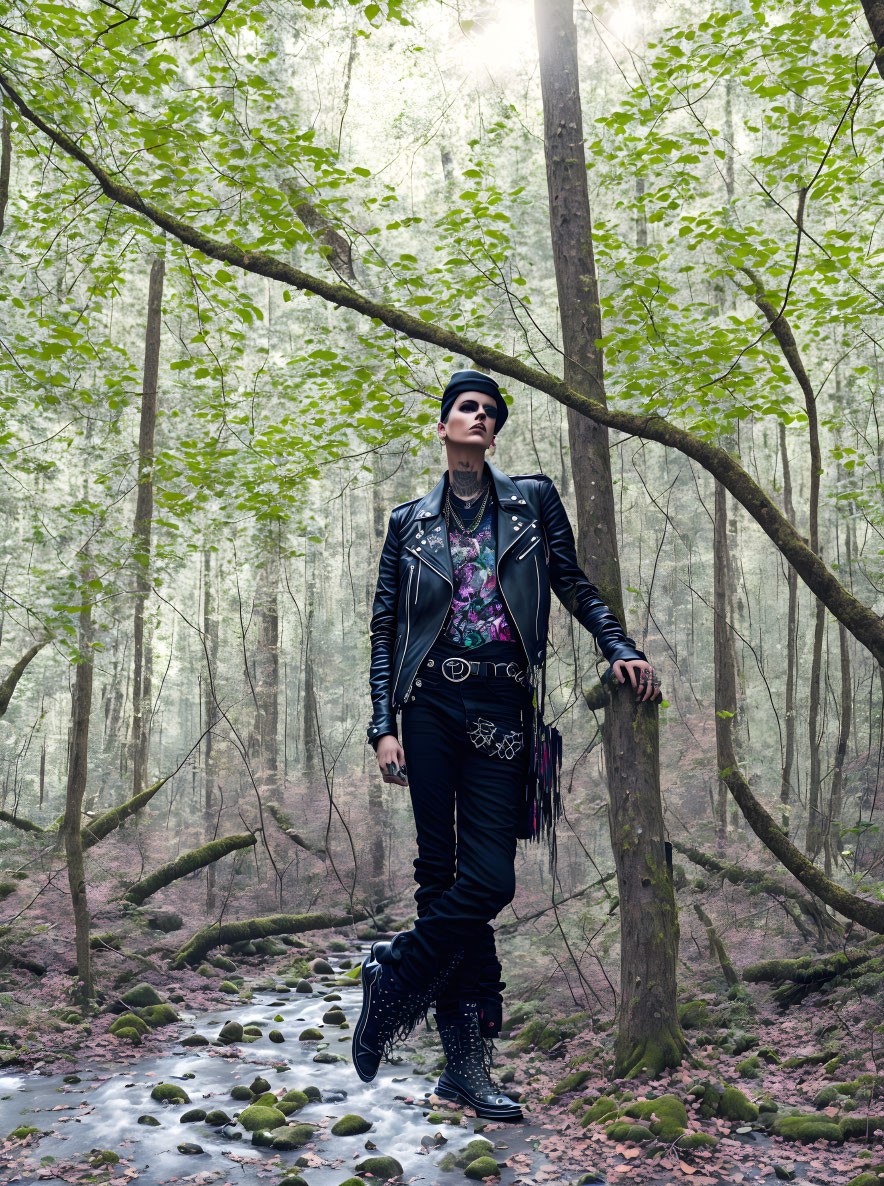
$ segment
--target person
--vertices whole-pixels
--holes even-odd
[[[578,565],[572,528],[554,483],[543,474],[510,478],[484,457],[506,422],[508,409],[496,381],[479,371],[461,370],[452,375],[443,393],[437,433],[446,450],[447,468],[432,492],[393,509],[381,556],[371,622],[370,684],[373,712],[367,731],[385,783],[410,787],[417,836],[415,924],[386,942],[375,942],[360,971],[364,998],[352,1041],[352,1061],[362,1081],[371,1081],[399,1042],[406,1040],[432,1004],[447,1063],[435,1093],[471,1108],[482,1118],[522,1120],[521,1108],[490,1078],[494,1040],[502,1027],[502,979],[491,921],[514,898],[516,839],[554,838],[555,818],[561,807],[555,778],[560,758],[558,733],[542,723],[543,687],[551,590],[596,640],[619,683],[628,679],[644,702],[660,696],[660,679]],[[397,712],[401,712],[402,739],[397,734]]]

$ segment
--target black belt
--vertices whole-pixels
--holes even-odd
[[[490,678],[510,678],[523,685],[527,682],[528,669],[520,669],[515,662],[501,663],[470,661],[457,657],[449,657],[440,664],[440,669],[444,677],[451,682],[459,683],[471,677]],[[434,665],[434,660],[428,660],[428,666]]]

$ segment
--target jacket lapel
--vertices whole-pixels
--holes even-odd
[[[497,517],[497,555],[496,562],[499,570],[500,562],[507,551],[525,535],[531,512],[524,498],[515,483],[504,473],[486,461],[494,486],[498,504]]]
[[[405,544],[413,551],[418,548],[430,565],[439,569],[453,587],[454,576],[447,529],[442,511],[442,504],[445,492],[447,475],[443,474],[439,482],[417,505],[413,524]]]

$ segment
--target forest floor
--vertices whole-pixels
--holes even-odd
[[[489,1140],[492,1147],[472,1145],[472,1154],[491,1153],[503,1186],[599,1182],[712,1184],[785,1180],[843,1186],[863,1173],[858,1186],[872,1186],[884,1172],[883,1072],[875,1045],[882,1005],[853,991],[812,994],[787,1011],[769,1002],[766,986],[749,985],[730,993],[704,991],[709,983],[683,984],[681,1013],[690,1052],[686,1065],[655,1079],[612,1080],[612,1023],[583,1012],[569,1013],[549,1000],[523,1002],[511,1009],[494,1067],[523,1102],[525,1125],[492,1125],[433,1103],[431,1093],[441,1054],[436,1034],[422,1032],[401,1067],[386,1068],[376,1095],[363,1097],[348,1058],[327,1053],[335,1040],[348,1055],[347,1036],[325,1023],[322,1044],[292,1042],[272,1047],[264,1034],[248,1044],[218,1045],[207,1025],[276,1007],[283,1029],[312,1007],[317,1019],[337,996],[350,1024],[358,1012],[360,995],[353,969],[366,949],[367,934],[323,932],[281,942],[264,940],[265,955],[218,949],[199,970],[169,971],[161,960],[181,946],[180,934],[158,935],[131,920],[114,939],[128,955],[101,944],[94,957],[105,1010],[83,1018],[70,1004],[71,969],[52,956],[53,925],[45,918],[47,929],[28,946],[28,955],[48,964],[43,975],[7,966],[0,973],[0,1124],[8,1120],[0,1141],[0,1180],[6,1182],[67,1181],[219,1182],[271,1178],[298,1186],[301,1171],[312,1186],[354,1181],[328,1131],[326,1115],[294,1161],[269,1148],[242,1145],[206,1160],[179,1153],[180,1170],[141,1167],[130,1146],[155,1130],[108,1124],[102,1108],[134,1086],[143,1067],[185,1066],[217,1068],[234,1056],[270,1075],[281,1054],[292,1063],[319,1049],[322,1103],[375,1104],[378,1121],[357,1148],[405,1162],[402,1180],[454,1184],[463,1180],[469,1141]],[[135,1044],[108,1032],[123,1008],[118,995],[141,983],[150,985],[182,1018],[146,1031]],[[90,1116],[90,1148],[65,1156],[57,1135],[71,1108]],[[45,1081],[59,1100],[30,1118],[20,1105]],[[203,1149],[212,1133],[196,1122],[175,1132],[201,1142],[178,1147]],[[211,1045],[188,1049],[181,1041],[205,1027]],[[777,1127],[802,1129],[798,1141],[776,1136]],[[310,966],[317,957],[337,964],[334,971]],[[109,1164],[96,1165],[97,1150],[110,1150]],[[235,1124],[223,1130],[230,1146],[237,1137]],[[231,1094],[217,1082],[206,1097]],[[784,1119],[792,1111],[815,1119],[802,1122]],[[164,1104],[160,1111],[181,1114],[184,1106]],[[374,1180],[391,1172],[378,1163]],[[291,1081],[271,1088],[280,1097]],[[70,957],[69,942],[54,948]]]

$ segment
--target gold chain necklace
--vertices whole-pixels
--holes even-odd
[[[472,534],[479,526],[485,513],[490,493],[490,482],[486,487],[478,515],[468,527],[450,502],[450,487],[446,492],[446,498],[443,511],[447,527],[450,531],[450,523],[452,516],[462,532]]]

